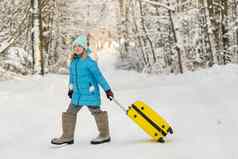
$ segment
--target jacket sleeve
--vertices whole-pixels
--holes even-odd
[[[96,62],[92,60],[89,60],[88,70],[89,68],[89,70],[92,74],[96,80],[103,89],[105,91],[109,90],[110,89],[111,89],[108,83],[101,72]]]

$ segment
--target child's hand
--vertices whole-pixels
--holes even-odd
[[[71,60],[75,57],[75,53],[73,52],[71,52],[71,54],[70,52],[68,56],[69,60]]]
[[[109,90],[106,91],[106,95],[109,100],[112,100],[114,96],[113,92],[109,89]]]
[[[69,89],[68,93],[68,97],[71,99],[73,94],[73,90]]]

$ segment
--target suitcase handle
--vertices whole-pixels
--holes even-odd
[[[118,102],[115,98],[114,96],[112,99],[112,100],[115,104],[121,108],[125,113],[127,113],[127,109]]]

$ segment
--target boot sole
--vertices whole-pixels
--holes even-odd
[[[107,143],[105,142],[110,142],[111,141],[110,137],[109,139],[101,141],[91,141],[91,144],[95,145],[100,144]]]
[[[51,144],[57,145],[70,144],[68,145],[74,144],[74,140],[70,141],[59,143],[51,141]]]

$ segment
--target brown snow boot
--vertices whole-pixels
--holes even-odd
[[[99,133],[99,134],[96,138],[91,141],[91,144],[99,144],[107,142],[110,142],[111,138],[110,140],[109,128],[108,119],[108,115],[106,111],[101,111],[102,110],[92,113],[94,115],[96,123]]]
[[[52,139],[51,142],[53,144],[59,145],[64,144],[73,144],[74,142],[74,133],[75,129],[76,121],[77,114],[75,113],[69,112],[66,112],[62,113],[62,125],[63,133],[61,137]]]

